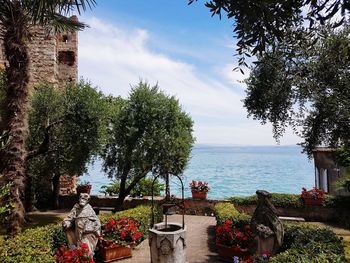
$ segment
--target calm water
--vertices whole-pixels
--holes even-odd
[[[191,180],[198,180],[207,181],[212,190],[208,193],[208,198],[217,199],[221,199],[232,196],[244,196],[255,194],[256,189],[263,189],[271,192],[282,193],[301,193],[301,187],[311,188],[314,184],[314,175],[313,160],[309,161],[305,154],[301,154],[301,148],[296,146],[241,147],[237,146],[195,146],[192,151],[192,156],[189,164],[184,173],[185,196],[191,196],[190,190],[188,185]],[[93,186],[93,194],[99,194],[100,187],[109,183],[110,181],[101,170],[101,161],[96,161],[89,169],[89,175],[84,175],[80,180],[87,180],[91,182]],[[181,194],[179,181],[175,178],[171,180],[171,192],[177,195]]]

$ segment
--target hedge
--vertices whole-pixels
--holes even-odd
[[[341,239],[331,230],[327,228],[320,228],[313,226],[302,224],[285,224],[285,232],[283,245],[281,249],[282,252],[270,258],[269,262],[276,263],[307,263],[343,263],[347,262],[345,258],[344,250]]]
[[[226,220],[226,219],[230,219],[234,224],[242,225],[247,224],[249,224],[251,218],[249,215],[242,213],[239,212],[232,203],[226,202],[224,203],[217,203],[214,207],[214,211],[217,223],[217,225],[223,224]]]
[[[53,257],[55,249],[61,244],[65,242],[65,237],[60,224],[52,224],[47,226],[24,230],[22,233],[11,239],[3,240],[0,247],[0,262],[3,263],[48,263],[55,262]],[[131,217],[140,224],[140,229],[146,237],[148,233],[148,228],[151,220],[150,217],[150,206],[141,206],[113,214],[105,214],[99,216],[102,224],[106,222],[110,218]],[[162,220],[161,208],[157,208],[155,211],[156,216],[154,221],[158,222]]]
[[[299,194],[288,194],[272,193],[271,201],[272,203],[275,207],[294,208],[300,208],[304,206]],[[250,195],[252,196],[242,197],[231,197],[226,200],[232,201],[234,204],[241,205],[256,205],[257,203],[257,196],[255,195]]]

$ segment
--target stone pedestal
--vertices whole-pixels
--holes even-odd
[[[149,240],[151,259],[151,263],[186,263],[186,225],[183,230],[181,224],[173,223],[168,223],[167,228],[165,228],[165,222],[154,225],[154,228],[149,230]]]
[[[257,255],[261,256],[262,254],[267,253],[272,254],[274,251],[274,245],[275,243],[274,236],[266,237],[266,238],[259,236],[257,236],[256,239],[257,244],[257,248],[256,255]]]

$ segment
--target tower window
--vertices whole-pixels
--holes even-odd
[[[59,51],[58,54],[58,59],[59,63],[65,64],[69,66],[73,66],[75,62],[75,53],[72,51]]]
[[[62,38],[62,42],[67,43],[68,43],[68,35],[63,35]]]

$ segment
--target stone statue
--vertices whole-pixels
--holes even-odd
[[[252,217],[251,222],[251,226],[253,231],[256,235],[257,245],[257,253],[261,254],[266,251],[272,254],[276,254],[283,243],[284,231],[283,225],[281,221],[278,217],[278,212],[271,202],[270,200],[271,196],[269,192],[262,190],[257,190],[256,193],[258,197],[258,202],[257,207]]]
[[[79,203],[75,204],[74,206],[68,215],[64,220],[62,224],[64,230],[66,234],[67,240],[70,247],[72,249],[76,248],[81,243],[86,243],[92,256],[97,245],[98,237],[100,234],[101,228],[101,224],[90,204],[88,204],[90,197],[90,195],[86,193],[81,193],[79,199]]]

